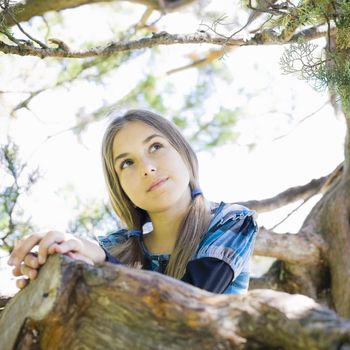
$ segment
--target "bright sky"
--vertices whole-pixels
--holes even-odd
[[[233,202],[240,200],[261,199],[272,196],[292,186],[301,185],[331,172],[343,159],[344,126],[341,116],[335,116],[332,108],[327,106],[298,126],[298,122],[321,107],[328,98],[326,92],[318,93],[296,77],[283,75],[279,68],[279,58],[282,52],[280,47],[245,47],[228,54],[222,62],[233,79],[230,85],[217,83],[215,96],[206,103],[207,114],[214,112],[220,106],[244,106],[244,115],[236,129],[240,134],[237,145],[228,145],[217,149],[211,153],[199,153],[202,189],[209,200]],[[41,95],[31,104],[32,113],[23,109],[11,123],[10,131],[21,150],[23,159],[30,159],[32,166],[39,165],[45,175],[34,188],[31,197],[22,203],[25,212],[41,230],[52,228],[64,230],[69,220],[76,215],[74,204],[69,197],[69,188],[73,188],[84,202],[106,196],[100,161],[100,143],[106,121],[92,124],[82,136],[83,145],[78,143],[75,135],[64,133],[42,144],[46,137],[75,124],[74,114],[77,107],[86,106],[89,111],[99,106],[101,92],[106,100],[114,100],[124,95],[143,73],[142,58],[132,69],[122,68],[118,75],[111,77],[108,87],[96,87],[94,83],[86,82],[67,91],[62,89],[53,94],[49,92]],[[165,71],[189,62],[184,54],[194,50],[188,47],[184,48],[182,54],[179,47],[161,47],[157,73],[159,77],[174,84],[177,88],[169,103],[176,103],[178,97],[176,91],[190,90],[196,78],[196,71],[186,71],[169,77],[164,75]],[[303,218],[314,202],[307,205],[278,228],[278,232],[297,232]],[[259,223],[268,227],[281,220],[298,202],[288,207],[259,217]],[[198,25],[184,19],[187,15],[172,15],[168,31],[176,32],[180,17],[183,31],[195,31]],[[8,125],[5,114],[0,120],[0,140],[3,142]],[[260,92],[249,97],[239,92],[240,88]],[[256,141],[257,147],[250,151],[246,145]],[[12,76],[10,72],[0,72],[5,77],[4,82]],[[287,133],[286,137],[273,141],[273,139]],[[42,74],[32,72],[37,80]],[[289,117],[284,112],[291,112],[291,105],[294,109]],[[0,90],[9,90],[5,84]],[[13,85],[13,91],[19,87]],[[85,21],[88,16],[81,16]],[[27,59],[28,66],[32,59]]]

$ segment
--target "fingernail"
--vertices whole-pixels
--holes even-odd
[[[13,266],[17,265],[19,264],[19,260],[16,258],[11,257],[8,261],[8,265]]]

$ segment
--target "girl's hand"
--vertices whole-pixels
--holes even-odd
[[[30,280],[34,280],[38,275],[38,271],[41,265],[39,264],[38,257],[36,253],[28,253],[25,257],[21,265],[15,267],[12,271],[13,275],[17,277],[20,276],[26,276],[27,278],[16,279],[16,286],[20,289],[25,288]],[[69,252],[65,255],[77,260],[81,260],[87,263],[92,265],[94,264],[92,260],[84,256],[77,253]]]
[[[48,255],[58,253],[64,254],[76,259],[82,260],[90,264],[99,263],[105,261],[105,253],[99,245],[86,239],[76,237],[71,234],[68,234],[56,231],[50,231],[46,233],[36,233],[24,238],[17,243],[9,259],[8,264],[16,267],[12,273],[16,276],[26,275],[31,279],[36,278],[38,270],[46,261]],[[16,285],[20,288],[24,288],[28,281],[18,280]],[[38,245],[38,251],[37,255],[31,252],[31,250]]]
[[[16,282],[16,286],[21,289],[25,287],[28,283],[30,278],[31,279],[35,279],[37,276],[40,265],[38,261],[38,258],[36,253],[28,253],[24,259],[24,261],[21,265],[15,266],[15,267],[12,271],[12,272],[14,276],[26,276],[29,278],[17,279]]]

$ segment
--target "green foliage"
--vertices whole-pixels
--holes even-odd
[[[75,219],[69,222],[68,227],[69,232],[74,233],[80,236],[84,236],[89,237],[93,239],[100,235],[105,235],[106,233],[116,231],[122,227],[121,223],[115,215],[107,204],[96,201],[91,202],[87,204],[83,204],[79,199],[76,209],[80,212]]]
[[[173,119],[176,124],[179,125],[187,136],[190,142],[197,151],[204,150],[209,150],[220,145],[235,141],[235,134],[233,128],[237,120],[235,110],[231,110],[221,107],[214,115],[208,116],[206,103],[210,98],[215,88],[214,81],[212,75],[213,71],[209,71],[209,67],[200,71],[196,86],[185,98],[184,104],[178,111]]]
[[[23,211],[19,205],[20,198],[29,192],[34,184],[38,181],[40,175],[38,169],[29,172],[25,172],[27,165],[20,160],[18,146],[13,142],[10,139],[7,144],[0,147],[0,167],[2,175],[0,179],[0,246],[2,249],[11,250],[14,244],[14,240],[19,238],[33,230],[34,228],[30,223],[30,218],[26,219]]]
[[[337,28],[349,28],[350,26],[350,2],[348,1],[336,1],[335,4],[336,8],[335,6],[336,14],[335,21]]]
[[[307,42],[301,42],[297,44],[291,44],[284,52],[280,60],[280,65],[282,70],[285,74],[294,73],[298,73],[301,79],[305,80],[312,84],[316,89],[320,90],[324,88],[327,84],[324,80],[320,79],[322,73],[324,60],[323,60],[315,53],[318,47],[315,44]]]
[[[316,53],[317,46],[312,44],[301,41],[299,43],[290,45],[285,51],[280,61],[282,69],[285,73],[298,73],[301,79],[308,81],[315,89],[321,90],[331,86],[335,89],[341,98],[344,111],[347,115],[350,115],[350,100],[348,91],[350,90],[350,61],[348,51],[350,47],[350,1],[338,1],[322,0],[316,1],[306,0],[301,2],[294,11],[295,20],[298,26],[308,24],[316,24],[328,22],[329,26],[333,23],[337,28],[335,39],[335,45],[328,44],[327,49]],[[280,22],[280,24],[285,26],[288,24]],[[333,39],[327,37],[328,41]]]
[[[144,79],[139,82],[135,88],[133,88],[127,96],[121,100],[117,102],[118,107],[129,106],[146,106],[151,108],[157,111],[162,114],[165,114],[167,110],[162,98],[161,93],[157,89],[157,80],[155,76],[148,74]]]
[[[233,142],[237,135],[237,134],[234,130],[234,126],[237,120],[236,110],[234,111],[221,107],[219,111],[215,114],[213,116],[211,120],[205,123],[198,121],[198,131],[194,133],[190,139],[191,143],[196,146],[197,151],[201,150],[205,150],[209,151],[216,147],[223,145],[229,142]]]
[[[186,129],[188,126],[188,122],[187,118],[179,116],[173,116],[172,118],[172,122],[176,125],[181,129]]]

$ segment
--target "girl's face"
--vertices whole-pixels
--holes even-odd
[[[124,191],[133,203],[138,207],[147,211],[149,214],[156,213],[169,209],[175,206],[181,208],[190,204],[191,198],[189,183],[190,179],[190,174],[182,158],[165,137],[159,131],[144,123],[137,121],[133,121],[126,124],[116,135],[113,142],[113,151],[114,167],[122,187]]]

